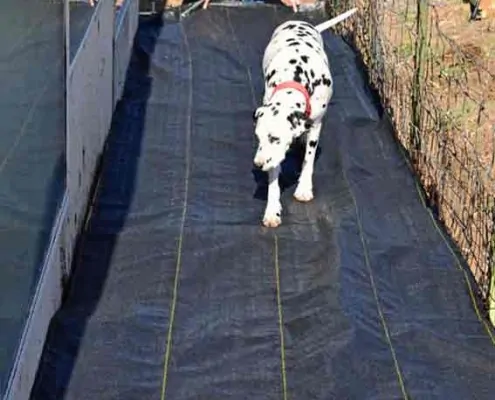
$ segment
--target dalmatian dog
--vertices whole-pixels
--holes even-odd
[[[313,198],[313,170],[316,151],[322,126],[322,120],[325,115],[328,104],[333,94],[333,83],[328,59],[325,51],[321,32],[347,18],[358,10],[354,8],[330,20],[316,26],[303,21],[291,20],[280,25],[275,29],[265,50],[262,64],[265,83],[263,102],[254,112],[255,130],[258,146],[254,159],[254,164],[263,171],[268,173],[268,197],[262,224],[267,227],[278,227],[281,223],[282,206],[280,199],[279,175],[281,170],[281,164],[292,143],[299,138],[305,139],[305,154],[302,169],[294,195],[295,199],[301,202],[310,202]]]

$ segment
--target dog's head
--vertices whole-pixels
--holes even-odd
[[[281,164],[294,139],[300,136],[311,127],[311,122],[303,112],[294,110],[284,113],[280,109],[277,104],[267,104],[256,109],[253,116],[255,123],[255,132],[258,142],[258,147],[254,159],[254,164],[265,172]]]

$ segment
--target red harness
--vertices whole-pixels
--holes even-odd
[[[302,93],[305,99],[306,104],[305,113],[306,117],[309,118],[311,114],[311,107],[310,96],[308,92],[305,87],[301,84],[297,82],[293,81],[287,81],[279,84],[274,88],[271,96],[273,96],[277,91],[285,89],[293,89]]]

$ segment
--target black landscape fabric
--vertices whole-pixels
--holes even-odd
[[[265,203],[267,177],[253,170],[254,140],[252,114],[262,95],[262,53],[276,24],[293,17],[289,8],[269,6],[218,7],[196,12],[181,22],[141,19],[123,98],[116,111],[94,209],[80,251],[67,301],[52,321],[32,399],[299,399],[492,399],[495,392],[495,359],[494,334],[479,314],[461,265],[423,204],[412,176],[375,101],[363,80],[355,54],[342,39],[327,31],[324,36],[335,82],[335,94],[324,123],[320,150],[315,169],[315,201],[300,205],[291,197],[301,160],[297,150],[289,155],[283,169],[283,225],[275,230],[262,227],[260,221]]]

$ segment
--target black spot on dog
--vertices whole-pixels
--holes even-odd
[[[322,104],[322,108],[326,108],[327,105],[324,103]]]
[[[301,103],[297,102],[296,105],[297,108],[301,108]]]
[[[314,78],[315,76],[314,70],[312,69],[311,68],[310,73],[311,77]]]
[[[304,70],[304,75],[306,79],[306,80],[309,84],[310,81],[310,78],[307,70]]]
[[[305,88],[311,97],[312,94],[313,96],[313,92],[314,92],[311,87],[309,82],[304,85],[305,87]]]
[[[278,115],[279,113],[278,109],[277,111],[276,109],[273,113],[274,116]]]
[[[296,64],[297,62],[297,60],[295,59],[290,59],[289,62],[291,64]]]
[[[309,146],[312,148],[315,148],[317,145],[317,141],[313,140],[309,142]]]
[[[305,44],[309,47],[313,49],[314,48],[312,44],[308,42],[305,42]]]
[[[299,83],[303,82],[302,81],[301,76],[302,75],[304,71],[301,66],[296,66],[294,74],[293,80]]]
[[[290,47],[299,46],[300,44],[300,42],[296,42],[298,41],[290,43],[289,42],[288,47]]]
[[[329,79],[324,75],[322,75],[322,79],[323,85],[328,86],[328,87],[332,85],[332,83],[331,79]]]
[[[276,106],[280,106],[281,105],[280,102],[276,102]]]
[[[322,81],[321,79],[317,79],[313,81],[312,86],[312,90],[314,93],[315,88],[316,88],[321,85]]]
[[[291,130],[294,130],[297,126],[297,124],[295,120],[289,116],[288,115],[287,120],[291,125]]]
[[[290,43],[296,41],[296,39],[292,38],[290,38],[285,41],[288,43]]]
[[[268,140],[270,144],[276,143],[276,144],[280,143],[280,138],[272,135],[270,133],[268,136]]]
[[[271,80],[276,73],[276,70],[274,69],[268,73],[266,77],[266,80],[267,82]]]
[[[308,59],[309,57],[305,55],[304,55],[300,57],[303,62],[306,63],[308,62]]]

